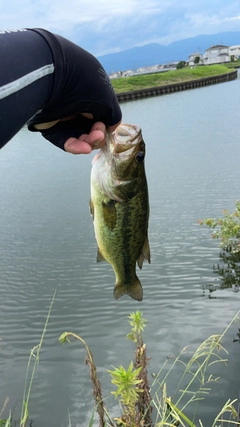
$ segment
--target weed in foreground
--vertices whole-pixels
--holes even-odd
[[[36,369],[40,359],[40,352],[43,342],[52,309],[56,294],[56,290],[53,296],[44,326],[42,334],[39,342],[37,346],[36,346],[31,350],[27,366],[27,370],[26,372],[24,388],[22,405],[20,422],[19,427],[26,427],[28,419],[29,413],[29,403],[32,387]],[[13,427],[12,412],[11,414],[11,410],[7,419],[1,419],[2,414],[7,404],[8,404],[9,398],[6,398],[2,409],[0,412],[0,426],[9,427]],[[32,365],[32,360],[34,361]],[[16,426],[16,423],[13,424]]]
[[[87,356],[84,362],[89,366],[90,372],[90,378],[93,385],[93,394],[96,405],[96,410],[99,416],[99,426],[102,427],[106,426],[105,419],[105,415],[106,411],[102,397],[101,385],[97,375],[97,372],[92,353],[83,338],[76,334],[71,332],[66,332],[61,335],[59,339],[61,343],[70,342],[70,338],[74,338],[80,341],[85,347],[87,352]]]
[[[182,359],[186,352],[186,347],[182,350],[178,357],[174,358],[170,368],[166,370],[167,359],[157,374],[153,374],[154,380],[149,386],[147,367],[149,360],[146,354],[146,345],[143,341],[142,334],[146,325],[146,321],[139,310],[129,315],[129,322],[132,328],[127,337],[135,343],[134,363],[132,360],[127,370],[121,366],[108,371],[112,378],[112,382],[118,389],[112,393],[118,399],[122,409],[122,414],[111,418],[102,397],[102,390],[92,354],[85,341],[78,335],[71,332],[64,332],[60,338],[61,343],[68,342],[72,338],[79,340],[85,347],[87,351],[87,356],[85,360],[90,370],[90,376],[93,386],[93,394],[96,406],[89,423],[89,427],[93,427],[95,411],[99,415],[99,427],[115,427],[119,426],[130,427],[173,427],[177,426],[188,427],[204,427],[200,419],[197,425],[194,412],[192,420],[186,415],[186,410],[193,402],[196,406],[199,401],[208,396],[211,390],[210,384],[219,380],[208,373],[209,368],[216,363],[226,363],[227,359],[220,356],[220,352],[227,353],[222,344],[223,338],[231,325],[240,318],[240,310],[235,316],[221,335],[212,335],[201,344],[186,363]],[[39,344],[31,352],[27,368],[23,400],[21,419],[19,427],[27,427],[29,401],[36,367],[39,362],[40,351],[46,330],[55,296],[54,294]],[[212,427],[240,426],[240,406],[237,411],[234,405],[238,399],[232,401],[228,400],[213,421]],[[179,382],[175,387],[176,391],[172,397],[168,395],[167,386],[170,376],[174,371],[175,365],[181,363],[184,367],[184,372]],[[0,426],[13,427],[11,410],[7,419],[1,419],[4,410],[8,402],[7,398],[0,413]],[[71,427],[71,419],[68,413],[68,427]],[[31,374],[31,362],[34,357],[34,361]],[[184,385],[189,377],[189,381]],[[229,415],[228,419],[224,418]]]
[[[102,398],[101,384],[97,378],[97,372],[92,355],[86,343],[79,335],[67,332],[61,335],[60,342],[67,342],[71,336],[82,342],[87,350],[90,369],[90,375],[93,385],[93,393],[98,414],[100,427],[115,427],[119,426],[130,427],[173,427],[177,426],[188,427],[203,427],[201,420],[196,424],[195,410],[192,421],[186,414],[186,410],[193,402],[196,406],[199,401],[208,396],[211,390],[210,386],[211,382],[217,382],[219,378],[215,378],[207,372],[211,366],[217,363],[226,363],[227,359],[220,356],[220,352],[227,353],[222,344],[222,340],[229,328],[235,321],[240,320],[240,310],[235,316],[221,335],[212,335],[199,346],[187,363],[183,362],[182,357],[186,352],[186,348],[174,359],[170,368],[166,371],[166,361],[155,377],[150,388],[149,384],[147,370],[148,359],[146,353],[146,346],[143,342],[142,333],[145,329],[146,321],[139,310],[129,316],[129,322],[132,328],[127,338],[133,341],[136,346],[134,360],[130,362],[128,369],[121,366],[108,371],[112,378],[112,382],[118,389],[112,393],[118,399],[122,409],[122,414],[112,419]],[[212,427],[240,426],[240,416],[234,406],[237,399],[232,401],[228,400],[213,421]],[[175,366],[180,363],[184,366],[184,371],[181,379],[176,387],[174,396],[170,397],[167,392],[167,382]],[[182,388],[183,381],[190,376],[190,381]],[[94,420],[94,413],[88,426],[92,427]],[[155,408],[156,418],[153,421],[153,408]],[[157,389],[151,397],[151,392],[155,387]],[[228,414],[228,419],[224,418]]]

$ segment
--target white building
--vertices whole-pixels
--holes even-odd
[[[240,45],[236,45],[234,46],[230,46],[229,49],[229,55],[231,59],[231,56],[235,56],[234,57],[236,61],[240,56]]]
[[[203,61],[204,65],[208,65],[212,64],[228,62],[230,61],[229,51],[229,47],[228,46],[220,45],[216,45],[211,47],[206,50],[203,56]]]
[[[195,64],[195,62],[194,62],[197,57],[199,57],[199,63],[203,62],[201,61],[202,59],[202,54],[198,52],[194,52],[194,53],[188,56],[188,62],[189,66],[194,66]]]

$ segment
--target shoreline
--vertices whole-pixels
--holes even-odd
[[[189,90],[215,84],[222,83],[234,80],[237,78],[238,70],[235,70],[228,73],[207,77],[175,83],[136,90],[125,92],[116,93],[117,98],[119,102],[124,102],[146,98],[156,96],[169,94],[181,91]]]

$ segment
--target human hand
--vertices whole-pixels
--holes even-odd
[[[88,154],[92,152],[92,150],[102,148],[106,141],[106,127],[104,123],[100,122],[96,122],[92,127],[90,133],[81,135],[79,138],[75,138],[71,137],[65,142],[64,147],[65,151],[74,154]],[[114,126],[109,126],[108,129],[112,132],[115,130],[120,122]]]
[[[76,115],[69,116],[63,119],[57,120],[50,122],[35,125],[36,129],[41,131],[44,137],[63,149],[67,152],[74,154],[88,154],[92,152],[92,150],[101,148],[106,143],[106,127],[104,123],[99,121],[92,124],[92,115],[88,113],[82,113],[80,117]],[[117,124],[107,127],[112,133],[117,127],[121,121],[120,120]],[[85,132],[80,134],[84,128],[88,130],[88,133]],[[76,136],[66,138],[69,133]]]
[[[36,114],[28,123],[29,130],[34,131],[39,130],[44,137],[56,146],[66,151],[76,154],[84,154],[89,153],[95,148],[101,148],[105,142],[106,127],[112,131],[120,124],[122,115],[118,101],[108,76],[98,60],[89,53],[78,46],[58,35],[53,35],[61,49],[61,55],[54,56],[55,66],[55,82],[50,99],[41,111]],[[48,37],[44,30],[36,30],[43,31],[44,37]],[[50,45],[52,42],[52,38],[50,38]],[[64,61],[61,60],[63,55]]]

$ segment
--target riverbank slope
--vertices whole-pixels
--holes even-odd
[[[195,68],[184,68],[179,70],[175,70],[162,73],[125,77],[116,79],[112,79],[112,84],[118,98],[119,102],[143,98],[151,96],[161,95],[180,91],[233,80],[237,78],[237,70],[232,69],[224,65],[216,64],[217,65],[205,66],[199,66]]]

